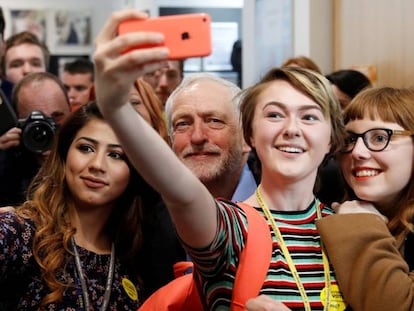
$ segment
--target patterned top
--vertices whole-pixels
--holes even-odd
[[[0,213],[0,310],[38,310],[40,302],[49,291],[41,276],[40,269],[33,257],[31,246],[35,229],[33,221],[20,218],[14,213]],[[88,289],[89,299],[94,310],[98,310],[102,304],[106,281],[108,274],[110,259],[110,255],[99,255],[78,246],[79,253]],[[121,282],[125,277],[134,283],[140,298],[140,293],[137,281],[126,272],[117,259],[115,262],[114,277],[109,305],[107,310],[136,310],[140,305],[140,301],[132,300],[127,294]],[[79,281],[74,277],[76,268],[73,256],[65,270],[70,274],[70,280],[76,285],[64,291],[62,302],[48,304],[44,310],[83,310],[81,303],[82,292]],[[67,282],[67,278],[62,276],[61,280]]]
[[[197,249],[187,248],[201,276],[203,292],[207,300],[208,310],[229,310],[235,274],[239,260],[239,255],[245,244],[248,228],[245,214],[240,208],[229,202],[218,201],[218,214],[219,224],[216,236],[210,247],[203,249]],[[320,237],[314,224],[317,217],[316,207],[319,205],[322,209],[322,217],[332,214],[332,210],[315,200],[308,208],[302,211],[287,212],[283,211],[271,211],[283,237],[307,294],[312,310],[323,310],[320,294],[325,285],[324,273]],[[260,293],[267,295],[284,303],[293,310],[304,310],[304,305],[295,281],[274,233],[268,220],[269,228],[272,232],[273,250],[268,273]],[[331,284],[337,284],[333,271],[331,266],[330,272],[331,276]],[[264,217],[264,213],[260,208],[256,208]]]

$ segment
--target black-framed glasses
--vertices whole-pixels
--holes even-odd
[[[351,152],[354,148],[359,137],[362,138],[365,145],[368,149],[372,151],[377,152],[384,150],[388,145],[393,135],[409,136],[413,136],[414,132],[406,130],[395,130],[383,128],[375,128],[366,131],[360,134],[349,131],[345,140],[344,146],[341,151],[343,153],[347,153]]]

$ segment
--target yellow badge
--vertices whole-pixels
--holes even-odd
[[[125,278],[123,278],[122,281],[122,285],[124,289],[127,294],[132,300],[137,301],[138,299],[138,294],[135,286],[129,279]]]
[[[330,287],[329,308],[330,311],[341,311],[345,310],[346,306],[346,304],[343,298],[338,286],[336,285],[331,285]],[[326,287],[322,289],[320,296],[322,304],[325,306],[326,302],[326,293],[327,289]]]

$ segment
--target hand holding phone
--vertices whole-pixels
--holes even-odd
[[[183,59],[193,57],[201,57],[210,55],[212,50],[211,43],[211,19],[209,15],[204,13],[197,13],[193,14],[185,14],[165,16],[140,20],[128,20],[120,23],[117,34],[121,35],[132,32],[159,32],[164,34],[164,42],[160,45],[154,45],[151,47],[158,46],[164,46],[170,49],[169,59]]]

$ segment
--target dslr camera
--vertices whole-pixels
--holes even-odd
[[[53,143],[56,126],[53,118],[47,117],[40,111],[32,111],[29,116],[25,119],[19,119],[17,125],[19,127],[22,129],[21,140],[24,147],[31,152],[40,154],[50,149]]]
[[[40,154],[50,149],[53,143],[56,129],[56,124],[53,118],[47,117],[40,111],[32,111],[26,119],[17,119],[16,115],[4,96],[4,94],[1,94],[0,105],[0,135],[2,135],[13,127],[18,127],[22,129],[21,140],[21,144],[23,148],[33,153]]]

